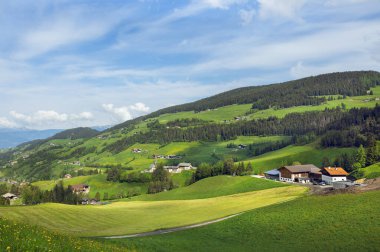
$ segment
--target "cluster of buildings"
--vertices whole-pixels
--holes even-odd
[[[164,166],[163,168],[169,172],[170,173],[181,173],[182,171],[187,170],[196,169],[196,167],[194,167],[190,164],[192,163],[180,163],[176,166]],[[149,169],[148,169],[143,172],[149,173],[153,173],[156,169],[156,165],[155,163],[150,165]]]
[[[152,157],[154,158],[152,159],[181,159],[182,157],[183,156],[175,155],[158,155],[154,154]]]
[[[266,178],[280,181],[289,182],[305,183],[318,182],[323,182],[329,185],[338,182],[346,182],[348,173],[344,169],[340,167],[329,167],[319,168],[311,164],[305,164],[307,165],[302,165],[284,166],[278,169],[271,170],[264,173]]]

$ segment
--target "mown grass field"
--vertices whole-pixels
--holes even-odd
[[[43,204],[32,206],[24,206],[4,207],[0,208],[0,217],[31,224],[39,225],[49,229],[55,231],[82,237],[91,236],[96,236],[119,235],[137,233],[173,227],[183,226],[215,219],[261,207],[292,200],[305,194],[306,188],[297,186],[288,186],[251,192],[205,199],[187,200],[155,201],[144,201],[116,202],[111,204],[100,206],[81,206],[57,204]]]
[[[0,218],[0,251],[84,251],[88,252],[105,251],[129,251],[121,246],[110,245],[102,241],[97,241],[77,238],[60,234],[37,227],[5,220]]]
[[[342,194],[326,196],[307,196],[288,202],[253,210],[236,217],[214,224],[194,229],[156,236],[137,238],[107,240],[107,242],[132,248],[142,251],[379,251],[380,245],[380,220],[379,216],[380,200],[380,190],[371,192],[354,194]]]
[[[380,177],[380,163],[375,163],[377,164],[374,164],[365,168],[360,169],[364,172],[364,177],[369,179],[376,178]]]
[[[223,175],[224,176],[219,176],[203,179],[189,186],[155,194],[148,194],[135,197],[132,200],[160,201],[165,200],[180,200],[209,198],[240,193],[262,190],[266,189],[286,186],[286,184],[269,180],[255,178],[248,176],[236,177]]]
[[[306,164],[310,163],[320,167],[322,163],[322,159],[325,157],[329,158],[332,162],[338,156],[344,153],[353,153],[355,150],[355,148],[325,148],[321,149],[317,148],[315,143],[302,146],[294,146],[292,145],[276,151],[266,153],[262,155],[249,159],[245,160],[245,163],[251,162],[256,173],[261,173],[268,170],[281,167],[282,166],[290,164],[295,161],[302,162],[300,163]]]
[[[71,185],[82,184],[86,184],[90,185],[90,190],[89,197],[93,198],[98,191],[101,195],[101,199],[103,199],[104,193],[108,193],[109,197],[118,195],[123,193],[126,194],[127,192],[132,190],[136,192],[145,193],[147,192],[147,184],[137,183],[125,183],[111,182],[106,180],[106,174],[101,174],[97,175],[83,176],[74,177],[70,179],[62,179],[65,186]],[[50,180],[46,181],[39,181],[32,184],[36,186],[43,190],[51,190],[54,186],[59,180]]]

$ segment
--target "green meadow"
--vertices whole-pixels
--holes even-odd
[[[65,186],[71,185],[82,184],[86,184],[90,185],[90,190],[89,197],[95,197],[95,195],[98,191],[101,195],[103,199],[104,193],[108,193],[109,197],[116,196],[112,198],[115,198],[124,193],[125,195],[128,191],[132,191],[142,193],[147,193],[147,184],[137,183],[122,183],[107,181],[106,178],[107,174],[101,174],[97,175],[83,176],[74,177],[70,179],[62,179]],[[39,181],[32,184],[36,186],[43,190],[51,190],[54,186],[59,180],[50,180],[46,181]]]
[[[224,175],[214,177],[206,178],[199,181],[186,187],[179,188],[169,191],[156,194],[149,194],[138,196],[131,199],[136,200],[153,201],[172,200],[179,200],[198,199],[209,198],[253,191],[263,190],[267,189],[286,186],[286,184],[269,180],[260,179],[247,176],[228,176]]]
[[[316,165],[317,167],[321,166],[322,160],[325,157],[329,158],[332,161],[341,154],[346,153],[353,153],[355,150],[355,148],[322,148],[324,149],[317,148],[315,143],[301,146],[296,146],[292,145],[275,151],[266,153],[262,155],[249,159],[245,160],[245,163],[251,162],[256,173],[261,173],[268,170],[281,167],[285,165],[292,164],[292,162],[297,161],[306,164],[308,163]]]
[[[0,251],[75,251],[98,252],[105,251],[126,251],[125,249],[119,246],[104,244],[104,241],[97,241],[73,237],[68,235],[64,235],[44,229],[39,227],[6,220],[0,218]]]
[[[369,179],[376,178],[380,177],[380,163],[375,163],[377,164],[374,164],[365,168],[363,168],[360,170],[364,172],[364,177]]]
[[[32,225],[38,225],[53,231],[83,237],[131,234],[187,225],[203,222],[216,219],[257,208],[288,201],[293,200],[305,194],[306,188],[297,186],[282,187],[205,199],[185,200],[147,201],[115,202],[107,205],[95,206],[68,205],[51,203],[31,206],[0,207],[0,217],[24,223],[28,223]]]
[[[115,244],[142,251],[210,251],[210,247],[214,251],[356,251],[379,251],[380,245],[380,220],[379,216],[380,198],[380,191],[373,191],[364,193],[352,194],[341,194],[326,196],[306,196],[280,204],[276,204],[252,210],[241,215],[221,222],[198,228],[162,235],[138,238],[107,240],[110,244]]]

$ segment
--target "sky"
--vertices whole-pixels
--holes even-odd
[[[380,0],[191,0],[187,1],[151,0],[128,1],[112,0],[32,0],[0,0],[0,128],[61,129],[83,126],[113,125],[168,106],[189,102],[238,87],[275,83],[329,72],[359,70],[380,70]]]

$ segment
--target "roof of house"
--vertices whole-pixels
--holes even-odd
[[[272,169],[274,170],[270,170],[263,173],[270,175],[275,176],[279,175],[280,172],[276,169]]]
[[[317,167],[311,164],[305,164],[307,165],[303,165],[285,166],[281,167],[284,168],[288,170],[292,173],[307,173],[305,172],[319,173],[320,171],[321,170]]]
[[[17,197],[15,194],[9,193],[7,193],[1,196],[4,198],[10,198]]]
[[[343,168],[339,167],[325,167],[324,166],[323,171],[325,171],[331,176],[347,176],[348,174]]]
[[[179,162],[178,167],[186,167],[191,166],[191,163],[180,163]]]
[[[73,185],[70,187],[74,190],[81,190],[86,188],[90,186],[89,185],[83,184],[79,184],[77,185]]]

